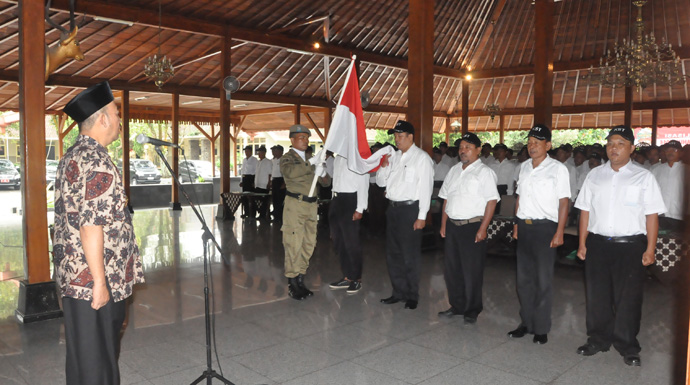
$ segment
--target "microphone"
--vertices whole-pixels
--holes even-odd
[[[155,146],[164,146],[169,147],[180,148],[180,146],[176,144],[149,137],[143,134],[139,134],[136,138],[136,141],[141,144],[147,144],[145,143],[151,144]]]

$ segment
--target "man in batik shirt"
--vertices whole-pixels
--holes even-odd
[[[120,384],[118,364],[120,334],[126,311],[126,298],[131,295],[133,285],[144,281],[143,271],[121,176],[105,148],[120,135],[120,117],[108,83],[102,82],[83,91],[65,106],[64,112],[78,123],[80,136],[62,159],[57,170],[55,190],[55,239],[53,251],[57,280],[63,299],[66,347],[66,382],[71,385]]]

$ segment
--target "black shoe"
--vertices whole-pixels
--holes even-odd
[[[585,345],[580,346],[577,350],[577,354],[579,354],[585,356],[591,356],[599,352],[605,352],[609,350],[609,348],[602,348],[590,343],[586,343]]]
[[[305,293],[305,297],[312,296],[313,296],[313,292],[311,291],[307,288],[306,287],[304,283],[304,276],[303,274],[299,274],[296,278],[297,279],[297,283],[300,289]]]
[[[346,278],[342,278],[341,280],[329,284],[329,288],[333,290],[347,289],[352,281],[347,280]]]
[[[288,295],[292,298],[296,300],[301,300],[305,299],[307,295],[306,294],[299,286],[297,282],[297,278],[288,278]]]
[[[520,338],[524,337],[525,334],[527,334],[527,327],[523,326],[519,326],[518,328],[512,331],[508,332],[508,336],[511,338]]]
[[[355,294],[361,290],[362,286],[361,282],[357,281],[351,281],[348,288],[347,289],[347,294]]]
[[[628,355],[624,356],[624,363],[629,366],[641,366],[641,360],[639,356],[640,355]]]
[[[438,312],[438,315],[442,317],[452,318],[454,316],[458,315],[462,315],[462,313],[461,313],[454,308],[452,307],[444,311]]]
[[[386,304],[393,304],[397,303],[401,301],[401,299],[391,296],[392,297],[385,298],[380,300],[381,303]]]
[[[533,341],[534,343],[542,345],[547,343],[548,341],[548,339],[547,334],[535,334],[533,338]]]
[[[475,317],[471,317],[465,316],[464,319],[464,324],[467,325],[472,325],[476,323],[477,322],[477,318]]]
[[[417,308],[418,302],[413,300],[407,300],[405,303],[405,309],[409,309],[413,310]]]

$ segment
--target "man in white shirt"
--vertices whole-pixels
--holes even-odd
[[[382,187],[386,186],[386,197],[390,200],[386,215],[387,219],[386,240],[387,263],[393,291],[391,296],[380,301],[385,304],[393,304],[405,300],[405,309],[416,309],[419,297],[419,288],[422,234],[430,204],[433,185],[433,162],[428,154],[414,144],[414,127],[408,122],[400,120],[393,129],[388,131],[389,136],[393,133],[398,150],[391,156],[384,159],[377,175],[377,184]]]
[[[568,162],[568,159],[572,159],[569,155],[567,148],[561,145],[556,151],[556,159],[565,165],[568,171],[569,175],[569,181],[571,193],[571,199],[573,203],[577,195],[577,170],[574,164],[574,159],[572,164]]]
[[[640,327],[645,267],[654,263],[658,229],[658,214],[663,213],[665,208],[657,182],[649,171],[631,161],[631,155],[635,149],[633,131],[627,126],[616,126],[608,133],[606,150],[610,162],[592,170],[587,177],[575,205],[581,210],[579,229],[579,246],[577,254],[580,259],[585,261],[587,343],[577,349],[577,353],[586,356],[609,350],[611,344],[623,357],[626,364],[632,366],[641,366],[640,347],[637,337]]]
[[[683,214],[684,180],[685,174],[684,165],[680,160],[683,149],[681,143],[676,140],[671,140],[665,144],[666,163],[653,168],[652,173],[655,177],[660,187],[664,203],[667,209],[666,213],[659,219],[660,228],[665,230],[682,231],[683,227]]]
[[[253,148],[250,144],[244,147],[245,156],[240,171],[242,177],[241,186],[243,192],[253,192],[255,187],[255,176],[258,160],[253,156]],[[242,217],[254,218],[256,215],[253,205],[250,205],[247,199],[243,197],[242,201],[243,207],[243,212]],[[249,212],[251,206],[251,212]]]
[[[496,175],[497,179],[497,188],[500,195],[513,195],[514,191],[515,175],[515,170],[518,165],[517,163],[507,159],[507,146],[501,143],[494,145],[494,153],[495,161],[489,165]]]
[[[491,155],[492,151],[492,147],[490,143],[489,144],[488,142],[483,144],[481,152],[481,155],[479,159],[485,164],[487,165],[491,165],[495,160],[495,158]]]
[[[660,151],[659,146],[653,145],[646,148],[647,161],[646,165],[648,170],[652,171],[661,164],[660,159]]]
[[[463,134],[460,144],[460,163],[452,168],[443,184],[438,196],[444,199],[442,220],[440,234],[445,239],[444,275],[450,306],[448,310],[439,312],[440,316],[450,317],[463,314],[465,324],[474,324],[483,307],[482,298],[483,276],[487,244],[487,229],[492,219],[497,202],[500,198],[496,185],[496,176],[493,170],[478,160],[481,150],[481,141],[474,133]]]
[[[266,156],[267,148],[262,145],[257,150],[257,154],[259,158],[255,175],[255,192],[258,193],[269,194],[269,186],[273,165],[271,160],[267,159]],[[268,219],[268,207],[269,203],[267,198],[259,198],[261,202],[259,209],[259,219]]]
[[[441,157],[441,162],[447,165],[448,169],[452,168],[456,163],[457,165],[457,159],[452,157],[450,153],[449,152],[449,148],[447,143],[445,142],[441,142],[438,147],[442,156]]]
[[[443,162],[442,158],[443,156],[439,148],[433,148],[433,162],[434,178],[434,187],[439,188],[445,179],[449,171],[453,165],[449,166],[448,162]]]
[[[551,131],[546,125],[537,124],[529,131],[527,147],[530,159],[521,164],[521,170],[518,182],[516,209],[517,222],[514,226],[513,237],[518,240],[517,247],[517,290],[520,303],[521,323],[518,328],[508,333],[510,338],[521,338],[527,333],[533,333],[533,343],[544,344],[548,341],[547,335],[551,327],[552,283],[557,247],[563,244],[563,236],[568,214],[569,201],[571,196],[568,170],[563,164],[547,155],[551,147]]]
[[[269,185],[272,191],[273,217],[275,221],[282,221],[283,208],[285,199],[285,195],[286,189],[283,177],[280,170],[280,158],[282,157],[284,149],[281,145],[276,145],[271,147],[273,159],[271,160],[272,164],[271,181]]]
[[[335,155],[334,160],[332,183],[332,191],[333,197],[331,201],[328,214],[331,238],[337,255],[339,256],[343,278],[330,284],[329,287],[334,290],[346,289],[348,294],[354,294],[361,290],[362,262],[362,250],[360,238],[360,225],[363,212],[367,209],[368,203],[369,174],[359,174],[352,171],[348,168],[347,159],[339,155]]]

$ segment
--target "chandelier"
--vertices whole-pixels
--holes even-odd
[[[148,58],[144,66],[144,75],[153,81],[160,90],[165,82],[174,75],[174,68],[170,59],[161,53],[161,14],[162,12],[160,0],[159,1],[159,20],[158,43],[158,53]]]
[[[584,76],[592,83],[614,88],[633,86],[640,88],[644,88],[650,84],[667,85],[680,84],[686,81],[681,61],[665,38],[662,39],[661,45],[657,45],[653,32],[646,35],[642,14],[642,8],[648,0],[633,0],[633,4],[638,8],[637,18],[634,24],[636,33],[635,39],[623,40],[622,45],[616,42],[613,51],[607,50],[606,55],[601,58],[599,68],[590,67],[588,75]]]
[[[451,123],[450,125],[452,128],[454,133],[455,132],[459,132],[462,127],[462,126],[461,122],[456,119],[456,120]]]
[[[489,115],[492,122],[494,121],[495,116],[500,114],[501,110],[500,105],[494,100],[488,104],[483,108],[484,113]],[[495,64],[496,58],[496,51],[494,48],[494,38],[492,35],[491,45],[491,49],[494,53],[494,59],[492,64]],[[493,87],[495,83],[495,78],[492,83],[489,96],[489,100],[493,99],[492,98],[493,92]],[[491,25],[495,24],[495,20],[491,20]]]

